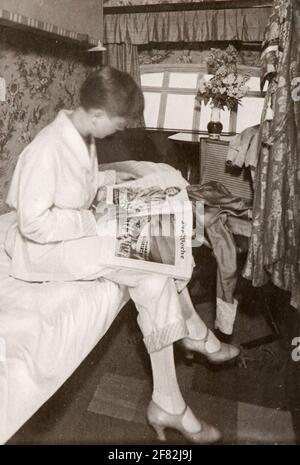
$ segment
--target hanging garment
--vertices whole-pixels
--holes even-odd
[[[241,218],[247,220],[251,220],[251,207],[250,202],[244,200],[233,196],[221,183],[212,181],[202,185],[195,185],[187,187],[189,198],[193,201],[195,210],[195,202],[200,200],[204,201],[204,229],[213,251],[217,264],[217,314],[215,326],[227,335],[232,333],[236,314],[237,302],[234,296],[237,280],[237,250],[233,233],[230,227],[228,220],[234,218]],[[239,223],[237,223],[234,233],[244,235],[244,230],[243,226],[239,231]]]
[[[244,166],[250,167],[251,176],[253,181],[254,179],[257,162],[259,146],[259,133],[260,125],[256,125],[248,128],[243,131],[234,138],[229,144],[228,151],[226,159],[226,164],[230,166],[235,166],[241,168]]]
[[[256,174],[253,210],[253,230],[246,265],[243,273],[244,277],[251,279],[254,286],[261,286],[270,280],[277,286],[291,293],[291,305],[300,309],[300,186],[299,178],[300,166],[300,101],[297,90],[300,73],[300,0],[275,0],[263,44],[262,65],[262,84],[269,79],[269,85],[262,117],[261,134],[261,146]],[[274,115],[272,121],[267,121],[266,114],[271,103]]]

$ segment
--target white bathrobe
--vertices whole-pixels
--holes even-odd
[[[110,171],[99,173],[96,151],[89,151],[87,146],[69,118],[67,111],[63,110],[57,115],[54,121],[42,130],[20,155],[13,177],[7,199],[8,205],[17,211],[18,223],[12,226],[8,232],[5,247],[12,260],[10,274],[14,277],[28,281],[65,281],[84,278],[86,273],[95,272],[93,267],[90,271],[88,263],[80,264],[80,242],[84,240],[85,246],[92,249],[97,239],[96,220],[90,208],[100,185],[107,184],[115,180],[114,173]],[[73,259],[67,248],[68,241],[76,241],[73,245],[73,250],[79,250]]]
[[[103,277],[126,287],[138,310],[138,320],[147,349],[150,353],[161,349],[184,337],[188,334],[186,318],[183,314],[180,301],[184,294],[179,297],[173,279],[163,276],[132,270],[113,268],[108,264],[103,265],[103,250],[106,246],[105,237],[97,235],[97,224],[94,216],[89,208],[95,197],[99,185],[115,182],[115,172],[111,171],[98,172],[96,151],[88,148],[68,117],[66,112],[62,111],[52,123],[40,132],[31,144],[23,151],[17,164],[8,196],[7,202],[17,213],[17,222],[9,229],[6,239],[5,247],[11,258],[10,276],[27,281],[68,281]],[[196,324],[191,334],[199,331]]]

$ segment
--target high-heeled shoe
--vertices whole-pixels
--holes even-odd
[[[205,357],[207,361],[215,365],[220,365],[225,364],[232,363],[237,360],[240,353],[240,349],[234,345],[220,342],[220,347],[216,351],[210,352],[208,351],[206,346],[209,341],[209,338],[212,337],[212,333],[208,327],[206,333],[203,339],[199,340],[186,337],[178,341],[178,345],[184,353],[186,362],[189,364],[193,363],[194,359],[194,354],[200,355]]]
[[[189,432],[184,425],[184,418],[186,414],[190,413],[187,404],[182,414],[170,414],[157,405],[152,399],[148,407],[147,418],[149,423],[156,432],[159,440],[166,441],[165,430],[167,428],[175,429],[181,433],[188,442],[196,444],[211,444],[220,441],[222,435],[219,430],[202,420],[198,423],[202,426],[198,432]]]

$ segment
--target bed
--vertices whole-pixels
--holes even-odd
[[[119,312],[129,299],[128,291],[109,281],[101,280],[58,283],[29,283],[8,277],[9,261],[3,245],[7,229],[15,219],[15,212],[0,216],[0,444],[5,443],[60,387],[70,376],[103,336]],[[112,169],[129,173],[135,178],[161,171],[177,173],[179,186],[186,187],[187,183],[179,172],[168,165],[162,163],[144,162],[131,160],[101,165],[101,170]]]
[[[28,283],[16,280],[8,275],[9,259],[4,250],[3,244],[7,228],[15,220],[14,212],[0,216],[0,444],[5,443],[60,387],[74,371],[104,335],[118,313],[128,300],[128,292],[114,283],[102,280],[84,282],[56,283]]]

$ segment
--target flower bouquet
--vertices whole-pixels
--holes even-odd
[[[223,128],[220,119],[220,111],[226,108],[231,111],[237,111],[237,107],[241,102],[241,100],[246,94],[249,89],[245,84],[249,79],[250,75],[240,75],[237,71],[237,52],[234,47],[230,46],[224,51],[215,48],[211,50],[207,60],[208,67],[211,72],[214,72],[214,76],[208,81],[204,80],[200,81],[196,97],[196,101],[203,102],[206,106],[209,102],[212,109],[212,120],[208,125],[208,129],[209,133],[216,131],[216,137],[220,134]],[[217,124],[209,124],[212,122]]]

